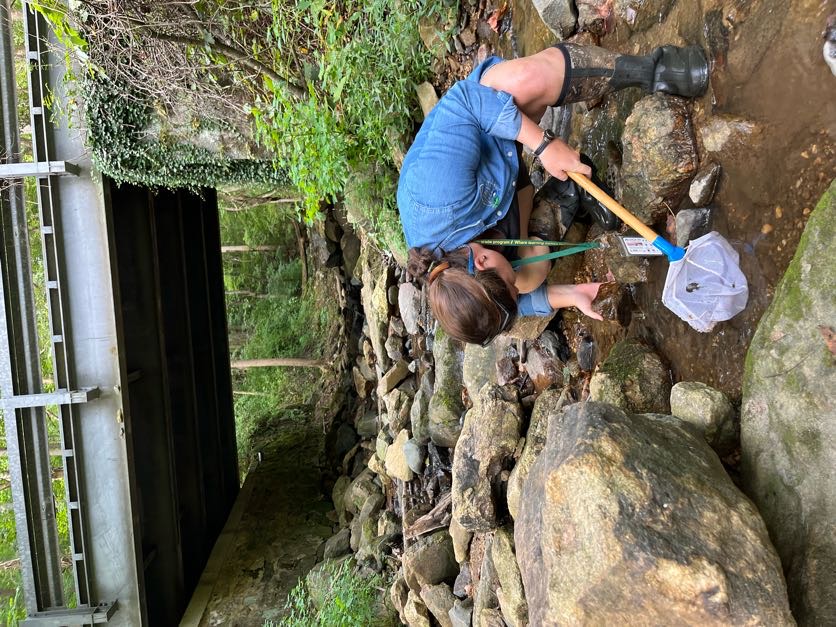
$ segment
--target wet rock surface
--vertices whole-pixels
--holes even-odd
[[[741,414],[742,473],[746,490],[760,509],[784,565],[793,611],[800,624],[826,624],[836,620],[836,485],[836,446],[836,401],[833,396],[836,383],[836,343],[833,338],[836,316],[836,293],[821,286],[832,282],[836,259],[836,184],[832,185],[815,209],[793,261],[757,331],[748,353]]]

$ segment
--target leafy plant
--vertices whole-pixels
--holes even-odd
[[[328,562],[323,565],[319,578],[324,585],[314,593],[302,579],[290,593],[285,608],[289,614],[279,622],[277,627],[381,627],[394,624],[383,603],[381,590],[385,583],[380,575],[376,575],[366,579],[356,572],[353,560],[348,559],[338,563]]]
[[[306,23],[321,34],[307,68],[308,90],[306,99],[291,98],[281,87],[265,78],[264,84],[269,96],[257,98],[252,111],[258,141],[276,155],[276,161],[304,196],[306,219],[311,220],[318,214],[321,200],[335,201],[352,180],[352,172],[377,164],[393,167],[392,149],[411,129],[417,104],[413,86],[429,76],[430,56],[420,41],[418,26],[420,18],[441,12],[441,0],[422,0],[408,4],[397,0],[352,1],[344,2],[339,11],[331,3],[307,1],[298,3],[295,24]],[[288,41],[287,24],[281,20],[286,13],[275,12],[271,35],[277,42]]]

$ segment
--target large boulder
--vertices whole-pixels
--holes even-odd
[[[657,93],[644,98],[637,103],[626,121],[622,139],[624,148],[621,172],[623,204],[628,207],[646,224],[652,224],[667,213],[667,206],[676,207],[687,191],[690,180],[697,171],[698,161],[696,145],[686,102],[683,98]]]
[[[590,381],[590,399],[615,405],[631,413],[668,413],[671,387],[669,371],[655,352],[640,340],[631,338],[619,342],[614,345],[605,361],[601,365]]]
[[[462,343],[449,337],[446,333],[439,329],[436,333],[433,349],[435,361],[435,377],[434,392],[429,404],[429,436],[435,445],[451,448],[455,446],[461,431],[461,417],[464,412],[464,407],[461,395],[463,384],[463,350]]]
[[[784,565],[792,609],[800,624],[813,625],[836,624],[836,391],[833,330],[836,326],[836,290],[832,289],[836,268],[836,185],[835,181],[812,213],[794,257],[777,289],[771,306],[764,315],[752,340],[746,360],[741,414],[742,472],[745,488],[759,508]]]
[[[466,530],[474,532],[487,532],[496,527],[495,483],[500,472],[508,462],[518,443],[522,419],[522,414],[515,391],[488,383],[477,396],[474,407],[466,414],[462,433],[454,452],[452,475],[452,515],[454,520]]]
[[[780,563],[755,506],[734,486],[715,453],[690,425],[667,415],[628,415],[612,405],[590,402],[571,405],[549,424],[547,443],[525,482],[520,514],[515,526],[516,553],[525,587],[531,624],[541,626],[564,624],[687,624],[700,625],[741,624],[792,625]]]

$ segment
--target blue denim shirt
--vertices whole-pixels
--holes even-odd
[[[428,247],[438,254],[460,248],[494,225],[506,215],[514,197],[519,166],[515,143],[523,119],[511,95],[480,84],[480,80],[485,71],[503,60],[497,57],[489,57],[464,80],[458,82],[444,95],[426,118],[404,160],[398,184],[397,200],[406,241],[409,247]],[[530,294],[520,295],[518,307],[520,315],[546,315],[552,312],[544,285]]]

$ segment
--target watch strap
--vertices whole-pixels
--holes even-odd
[[[548,145],[554,140],[555,136],[550,130],[544,131],[543,140],[535,150],[533,154],[537,157],[539,157]]]

